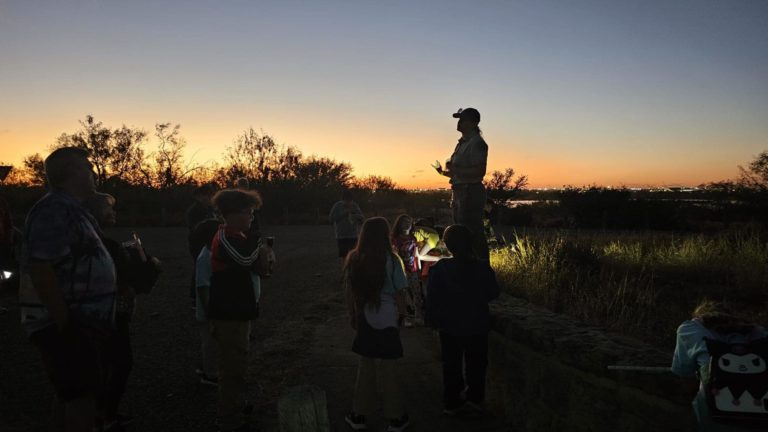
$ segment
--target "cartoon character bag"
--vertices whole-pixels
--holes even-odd
[[[706,398],[713,420],[724,423],[768,427],[768,336],[745,343],[730,343],[708,338],[705,339],[708,351],[711,356],[708,377],[702,382]]]

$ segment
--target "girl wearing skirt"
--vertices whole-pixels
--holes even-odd
[[[345,416],[346,423],[355,431],[367,429],[366,416],[372,415],[379,407],[377,399],[377,374],[380,374],[383,414],[389,422],[387,432],[399,432],[405,430],[409,423],[409,418],[404,409],[396,376],[397,360],[402,357],[403,351],[398,328],[405,313],[405,290],[408,285],[401,260],[394,252],[389,237],[389,226],[385,218],[375,217],[364,222],[356,247],[348,254],[344,267],[344,282],[351,325],[356,331],[352,350],[360,356],[354,394],[352,411]]]

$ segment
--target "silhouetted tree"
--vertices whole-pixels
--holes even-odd
[[[301,152],[297,149],[293,147],[283,147],[276,159],[274,166],[270,167],[270,181],[279,182],[294,181],[296,178],[297,169],[301,165],[304,158]]]
[[[63,147],[72,146],[86,149],[90,154],[90,159],[93,165],[97,183],[102,185],[115,176],[124,182],[147,185],[151,183],[150,169],[147,164],[145,153],[142,147],[147,135],[145,131],[125,126],[113,130],[96,121],[92,115],[87,115],[84,121],[79,121],[82,129],[72,134],[62,133],[51,147],[51,150]]]
[[[84,121],[79,121],[82,129],[72,134],[63,133],[56,139],[56,143],[52,146],[51,150],[63,147],[78,147],[87,150],[90,154],[90,159],[93,165],[97,183],[103,184],[107,179],[110,163],[115,153],[115,151],[110,141],[112,134],[111,130],[104,126],[102,122],[97,122],[92,115],[88,114]]]
[[[44,186],[47,182],[45,173],[44,160],[39,153],[37,153],[24,157],[23,164],[26,178],[29,184],[33,186]]]
[[[280,164],[280,149],[272,137],[262,132],[262,134],[257,133],[253,128],[250,128],[235,138],[233,146],[227,148],[226,160],[233,177],[246,177],[257,183],[264,183],[270,179],[272,169]]]
[[[185,166],[183,153],[186,143],[185,139],[180,135],[180,123],[174,126],[170,123],[159,123],[155,125],[155,137],[158,139],[157,150],[154,154],[154,158],[155,164],[154,168],[155,186],[161,189],[165,189],[185,183],[192,172],[201,167],[195,167]]]
[[[493,199],[504,201],[511,198],[526,187],[528,186],[528,175],[521,175],[515,178],[515,170],[512,168],[508,168],[503,171],[497,170],[492,172],[488,178],[484,180],[484,184],[487,190],[488,196]]]
[[[300,161],[295,168],[295,176],[301,185],[303,189],[318,189],[329,188],[336,189],[347,186],[352,178],[352,167],[348,163],[335,161],[329,158],[312,156]]]
[[[152,178],[150,168],[147,164],[146,155],[142,145],[146,139],[147,135],[146,131],[127,127],[124,125],[120,128],[112,131],[111,142],[113,154],[109,162],[110,174],[124,180],[129,183],[139,185],[150,186]]]
[[[352,187],[354,188],[367,190],[371,192],[390,191],[398,189],[397,185],[390,177],[374,175],[370,175],[362,178],[355,178],[352,182]]]
[[[763,192],[768,191],[768,151],[763,151],[752,160],[746,168],[741,166],[739,166],[740,173],[739,184],[745,187]]]

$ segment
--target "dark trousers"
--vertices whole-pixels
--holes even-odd
[[[473,183],[471,184],[461,184],[452,186],[452,196],[451,205],[453,213],[454,223],[464,225],[472,231],[473,239],[473,249],[478,258],[482,260],[488,260],[489,253],[488,246],[483,223],[483,213],[486,200],[486,191],[482,183]]]
[[[115,418],[118,412],[118,408],[121,400],[125,392],[127,381],[133,365],[133,360],[129,329],[130,316],[127,314],[117,313],[115,320],[116,331],[108,345],[104,363],[106,375],[105,378],[105,385],[103,397],[103,412],[105,419],[110,420]]]
[[[466,389],[466,400],[475,403],[483,403],[485,396],[485,380],[488,361],[488,334],[467,336],[457,336],[441,331],[440,336],[442,355],[444,394],[444,407],[451,409],[460,406],[463,402],[461,393]]]

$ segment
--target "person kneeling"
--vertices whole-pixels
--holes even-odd
[[[692,389],[698,389],[692,403],[699,431],[768,431],[768,371],[766,365],[768,358],[768,334],[764,328],[753,324],[736,315],[720,302],[704,301],[694,309],[693,318],[684,322],[677,328],[677,340],[671,368],[673,373],[687,380]]]

